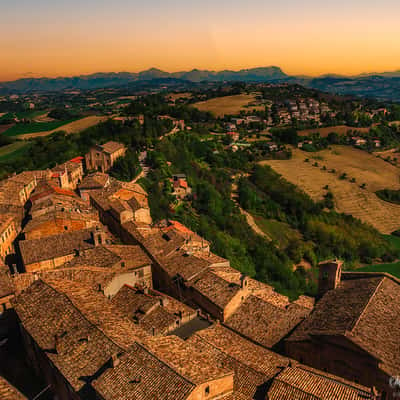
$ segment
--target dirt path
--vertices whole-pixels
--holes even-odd
[[[238,207],[241,214],[244,215],[248,224],[251,228],[256,234],[265,238],[270,241],[272,241],[271,237],[261,230],[257,224],[256,223],[252,215],[246,211],[241,207],[240,206],[238,200],[238,196],[237,189],[238,191],[237,179],[241,177],[243,175],[239,174],[237,175],[233,175],[232,177],[233,181],[232,185],[231,198],[236,204]]]

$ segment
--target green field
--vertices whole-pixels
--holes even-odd
[[[357,271],[364,272],[385,272],[393,275],[397,277],[398,278],[400,278],[400,261],[397,261],[399,262],[380,264],[372,265],[368,265],[363,267],[359,269],[357,269]],[[400,249],[400,237],[395,236],[391,235],[385,235],[385,238],[393,244],[396,248]]]
[[[270,219],[266,219],[260,216],[253,215],[255,221],[261,230],[275,241],[277,242],[280,248],[286,248],[290,241],[302,238],[301,234],[297,231],[293,229],[287,224],[276,220]]]
[[[75,118],[70,120],[63,121],[41,122],[37,122],[26,124],[20,123],[15,125],[3,133],[3,135],[10,136],[18,136],[18,135],[34,133],[50,131],[58,128],[63,126],[76,120]]]
[[[0,147],[0,162],[9,161],[10,161],[20,156],[25,152],[29,145],[29,142],[18,141],[8,145]]]
[[[397,262],[393,263],[385,264],[369,265],[358,269],[355,271],[364,272],[382,272],[388,273],[400,279],[400,262]]]

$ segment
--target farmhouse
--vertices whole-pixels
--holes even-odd
[[[240,136],[238,132],[230,131],[226,133],[227,137],[229,137],[231,140],[235,141],[239,140],[239,138]]]
[[[99,171],[104,173],[110,169],[118,158],[124,156],[127,150],[127,149],[123,144],[115,142],[110,141],[102,145],[97,145],[91,148],[85,156],[85,162],[87,171],[94,170]]]
[[[319,369],[323,369],[353,381],[376,386],[383,394],[384,398],[392,399],[393,391],[389,386],[390,377],[396,375],[400,368],[400,349],[398,342],[400,331],[400,281],[390,275],[386,274],[342,272],[342,263],[335,260],[320,264],[319,291],[321,298],[317,303],[312,313],[300,324],[286,341],[287,354],[300,361]],[[355,367],[362,365],[362,368]]]
[[[189,195],[190,195],[192,191],[188,184],[186,177],[187,176],[183,174],[179,174],[177,175],[173,175],[171,181],[173,188],[173,190],[172,195],[173,195],[180,199],[184,199]]]

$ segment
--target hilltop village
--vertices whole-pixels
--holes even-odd
[[[336,259],[319,263],[318,293],[314,297],[302,295],[293,299],[277,292],[273,287],[237,270],[228,260],[212,252],[210,242],[180,222],[171,218],[154,223],[150,212],[148,192],[136,181],[123,182],[107,173],[127,151],[125,144],[110,141],[93,147],[88,152],[50,169],[25,171],[0,181],[1,247],[0,293],[1,331],[5,341],[0,348],[17,347],[27,361],[31,379],[40,384],[36,392],[60,399],[82,399],[121,400],[130,399],[191,400],[208,399],[235,400],[317,400],[388,400],[397,397],[395,377],[400,368],[400,281],[387,273],[345,272],[341,261]],[[15,365],[6,356],[0,361],[7,365],[8,379],[0,378],[0,399],[18,399],[33,398]],[[185,174],[175,174],[169,182],[176,197],[182,200],[191,194]],[[144,154],[140,161],[146,174],[146,158]]]

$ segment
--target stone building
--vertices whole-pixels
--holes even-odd
[[[320,264],[320,293],[321,299],[317,302],[313,312],[298,326],[286,341],[286,350],[288,355],[306,364],[363,384],[376,387],[382,394],[382,399],[394,399],[396,390],[389,384],[391,377],[397,376],[400,366],[400,281],[389,274],[341,272],[342,263],[335,261]]]
[[[4,259],[10,254],[14,253],[14,248],[13,243],[17,236],[19,231],[17,225],[16,225],[14,216],[9,214],[0,214],[0,257]]]
[[[371,389],[323,372],[312,369],[283,356],[262,347],[217,323],[206,329],[197,332],[187,340],[199,348],[207,348],[219,353],[219,361],[228,366],[234,370],[234,387],[235,399],[246,400],[254,399],[259,400],[292,400],[296,399],[307,400],[330,400],[334,399],[347,400],[377,399]]]
[[[84,171],[83,170],[83,157],[77,157],[57,166],[52,169],[52,182],[65,189],[75,190],[81,182],[83,178]]]
[[[128,184],[114,180],[113,183],[103,190],[93,191],[89,194],[90,198],[90,203],[99,213],[100,219],[102,223],[108,226],[111,232],[121,237],[123,236],[123,225],[129,222],[133,222],[137,225],[144,225],[148,226],[152,221],[150,213],[150,209],[148,203],[148,194],[137,184]]]
[[[90,383],[95,379],[107,368],[112,366],[118,355],[130,349],[137,340],[142,340],[147,335],[143,331],[121,313],[101,294],[75,282],[54,279],[45,281],[39,279],[12,301],[19,320],[23,341],[27,354],[27,360],[37,374],[43,377],[46,382],[51,385],[59,400],[96,399],[95,394]]]
[[[44,214],[28,221],[23,230],[25,240],[37,239],[48,236],[60,234],[66,232],[78,231],[85,229],[94,228],[99,225],[98,213],[93,210],[88,212],[82,212],[79,208],[78,210],[74,209],[74,210],[55,211]]]
[[[81,251],[74,256],[70,261],[54,269],[36,271],[29,273],[19,274],[14,277],[14,282],[18,293],[24,290],[38,278],[48,279],[65,279],[84,284],[91,287],[94,290],[102,292],[106,297],[111,298],[125,285],[136,287],[143,289],[152,287],[152,280],[151,261],[149,258],[139,246],[111,245],[98,245],[98,246]]]
[[[35,239],[20,241],[19,245],[22,261],[26,272],[31,272],[52,269],[57,267],[71,260],[82,251],[89,249],[101,244],[106,243],[107,237],[104,231],[100,230],[87,229],[79,231],[69,232]]]
[[[96,145],[90,149],[88,153],[85,155],[85,159],[86,169],[89,171],[94,170],[102,172],[106,172],[112,167],[114,163],[119,157],[123,157],[126,153],[127,149],[123,144],[111,141],[101,145]]]
[[[108,174],[103,173],[99,172],[95,172],[85,176],[82,181],[78,186],[80,196],[86,201],[89,202],[90,200],[89,194],[93,191],[100,190],[104,189],[110,185],[110,178]]]

